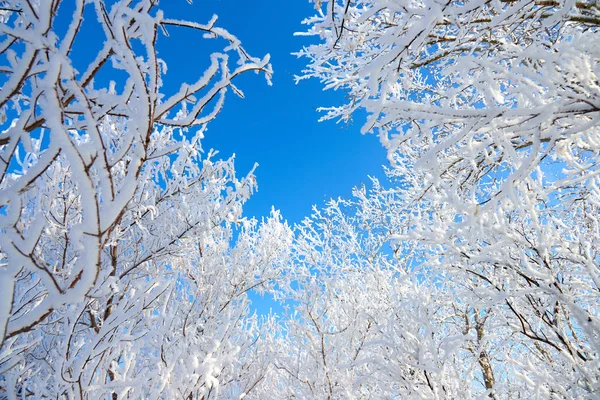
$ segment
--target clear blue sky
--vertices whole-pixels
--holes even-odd
[[[313,204],[322,205],[326,200],[340,196],[350,197],[352,187],[368,182],[368,176],[382,176],[382,165],[387,163],[385,150],[374,135],[361,135],[359,131],[365,119],[360,117],[350,125],[329,121],[318,123],[321,114],[315,110],[320,106],[341,105],[344,101],[344,93],[331,91],[323,92],[321,83],[315,80],[304,81],[296,85],[293,75],[299,75],[308,61],[291,55],[315,39],[295,36],[295,32],[304,31],[303,19],[314,14],[313,5],[307,0],[267,0],[253,1],[231,0],[196,0],[191,4],[184,0],[162,0],[159,6],[167,18],[184,19],[206,24],[214,14],[220,16],[217,24],[238,37],[247,51],[256,58],[270,53],[274,71],[273,86],[268,86],[264,77],[250,73],[240,77],[235,83],[246,95],[245,99],[238,98],[232,91],[228,92],[224,108],[215,121],[211,122],[202,145],[205,151],[214,148],[223,159],[236,153],[236,169],[239,176],[244,175],[257,163],[258,192],[246,204],[245,215],[259,218],[269,214],[272,206],[281,210],[284,217],[293,224],[310,214]],[[214,51],[221,51],[225,42],[203,39],[201,33],[192,29],[171,27],[167,38],[161,33],[158,40],[159,56],[167,62],[168,71],[164,79],[164,89],[167,95],[175,91],[182,81],[193,82],[202,74],[209,62],[208,55]],[[72,54],[77,67],[81,64],[81,71],[95,58],[102,46],[102,34],[91,4],[87,9],[81,35]],[[118,71],[109,67],[95,80],[119,80]],[[65,3],[59,11],[59,18],[70,18],[73,11],[71,3]],[[55,28],[60,35],[68,27],[64,24]]]
[[[344,101],[344,93],[331,91],[323,92],[320,82],[312,80],[295,85],[294,76],[300,74],[307,60],[290,55],[309,42],[310,38],[293,36],[294,32],[305,30],[302,19],[313,14],[314,10],[308,0],[283,1],[279,0],[246,1],[238,0],[195,0],[191,6],[185,0],[168,0],[160,3],[167,17],[207,22],[214,13],[219,16],[218,25],[227,29],[241,40],[246,50],[255,57],[270,53],[274,71],[273,86],[269,87],[261,76],[250,74],[237,81],[247,98],[239,99],[230,90],[223,111],[209,126],[203,146],[205,150],[215,148],[223,158],[236,153],[236,168],[239,175],[247,173],[256,161],[259,165],[257,171],[258,191],[246,205],[245,215],[261,217],[268,214],[272,205],[281,210],[284,217],[293,223],[308,215],[313,204],[321,204],[330,197],[349,196],[352,187],[368,181],[368,175],[382,176],[382,164],[387,164],[385,151],[375,135],[360,135],[359,129],[364,120],[357,120],[349,126],[329,121],[318,123],[319,114],[315,109],[320,106],[339,105]],[[170,38],[159,38],[160,56],[166,59],[169,68],[165,81],[170,82],[186,77],[190,80],[202,72],[206,64],[207,43],[196,33],[181,28],[169,30]]]

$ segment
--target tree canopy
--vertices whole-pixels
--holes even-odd
[[[62,0],[4,0],[0,8],[0,398],[121,399],[305,399],[386,398],[453,399],[489,398],[590,399],[600,397],[600,164],[600,6],[596,1],[494,0],[439,1],[435,0],[314,0],[315,14],[303,20],[313,40],[296,54],[308,62],[296,80],[315,79],[348,95],[345,105],[322,107],[323,119],[351,120],[367,113],[362,132],[376,134],[389,152],[385,178],[354,189],[352,198],[330,200],[292,228],[275,209],[261,220],[242,216],[243,205],[257,188],[253,172],[238,178],[232,160],[200,152],[207,125],[220,115],[227,91],[243,97],[237,78],[252,71],[271,80],[270,57],[252,57],[229,31],[219,27],[216,17],[205,23],[168,19],[155,0],[75,1],[72,15],[61,13]],[[193,82],[175,82],[178,90],[167,96],[163,81],[172,79],[158,53],[156,39],[174,29],[199,31],[223,49],[204,53],[207,67]],[[83,31],[90,10],[102,27],[102,51],[79,73],[71,51]],[[249,293],[267,294],[284,307],[282,315],[259,315],[250,309]]]

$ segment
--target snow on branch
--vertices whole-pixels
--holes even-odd
[[[267,286],[276,274],[271,268],[283,248],[260,238],[256,222],[241,220],[241,206],[255,189],[254,176],[237,179],[232,160],[214,161],[211,154],[201,158],[200,140],[207,124],[220,113],[227,89],[242,94],[233,84],[238,76],[250,71],[260,72],[269,80],[272,72],[268,57],[251,57],[234,36],[216,25],[216,17],[206,25],[166,19],[155,0],[117,1],[5,0],[0,5],[0,382],[0,397],[125,398],[175,398],[250,387],[260,376],[259,369],[241,379],[227,377],[237,354],[240,360],[248,354],[259,328],[255,320],[239,317],[248,313],[247,291],[254,286]],[[179,89],[168,98],[162,93],[166,67],[157,52],[157,42],[174,40],[163,35],[168,29],[195,29],[226,43],[220,52],[209,55],[210,65],[194,83],[177,82]],[[76,70],[76,43],[92,40],[102,46],[94,60]],[[244,225],[237,244],[247,250],[240,256],[231,251],[233,224]],[[93,39],[82,33],[94,13],[102,35]],[[276,214],[261,231],[268,236],[269,229],[287,231]],[[264,258],[247,263],[258,245]],[[106,76],[122,77],[122,81],[106,83]]]

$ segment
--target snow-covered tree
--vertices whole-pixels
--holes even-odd
[[[207,124],[219,114],[227,90],[243,95],[233,84],[238,75],[253,71],[271,77],[270,60],[251,57],[234,36],[216,25],[216,17],[206,24],[167,19],[153,0],[113,1],[8,0],[0,2],[0,106],[1,112],[0,163],[0,398],[29,398],[169,398],[201,399],[242,397],[264,377],[267,355],[259,345],[262,331],[273,322],[260,323],[249,311],[248,290],[268,290],[280,272],[291,232],[276,212],[262,223],[241,218],[241,206],[256,187],[253,174],[237,179],[232,160],[215,161],[213,153],[203,154],[200,144]],[[208,67],[195,82],[183,83],[169,96],[163,90],[166,66],[157,54],[157,42],[170,40],[162,34],[172,29],[196,29],[223,46],[223,51],[206,55]],[[73,51],[78,41],[91,39],[81,33],[87,24],[99,23],[104,36],[93,39],[105,44],[96,58],[81,71],[76,70]]]
[[[389,247],[389,238],[392,231],[406,225],[406,214],[390,212],[399,204],[398,199],[384,194],[378,185],[374,196],[357,189],[355,201],[332,201],[322,210],[318,209],[298,227],[293,247],[294,284],[289,287],[290,311],[280,335],[276,338],[281,355],[277,357],[264,385],[277,398],[308,398],[331,399],[364,398],[464,398],[470,391],[473,372],[460,376],[462,364],[455,362],[463,350],[454,343],[461,332],[454,326],[442,323],[451,309],[448,290],[430,280],[436,277],[410,267],[421,257],[415,248],[395,251]]]
[[[466,285],[454,314],[463,317],[469,331],[477,331],[483,321],[493,335],[486,352],[491,359],[485,383],[493,397],[590,398],[600,393],[600,238],[598,222],[600,154],[600,8],[595,1],[552,1],[530,0],[451,1],[315,0],[317,14],[305,21],[310,27],[306,34],[320,37],[319,43],[307,47],[299,53],[311,60],[302,78],[320,78],[328,88],[345,90],[349,96],[348,104],[327,108],[326,118],[350,119],[356,110],[364,110],[369,115],[362,132],[376,132],[387,149],[411,222],[409,231],[391,239],[393,243],[419,242],[426,252],[422,266],[446,271],[445,279]],[[501,364],[495,363],[491,352],[498,354]],[[495,371],[498,365],[510,367],[503,372]],[[515,387],[503,386],[502,381],[515,383]]]
[[[469,399],[488,395],[495,398],[528,398],[537,396],[518,375],[523,373],[520,363],[539,370],[546,370],[546,358],[533,357],[519,336],[514,336],[504,317],[487,304],[484,297],[473,296],[473,288],[479,284],[467,274],[449,274],[444,263],[431,263],[431,257],[439,246],[408,238],[420,213],[431,214],[429,205],[420,202],[417,207],[407,207],[406,189],[386,188],[375,179],[372,190],[355,189],[353,199],[331,201],[324,209],[318,209],[298,227],[293,246],[293,284],[287,288],[290,311],[273,343],[279,354],[253,398],[265,398],[274,393],[276,398],[396,398]],[[407,184],[405,179],[399,180],[390,170],[390,181],[397,185]],[[569,374],[569,365],[566,371],[555,367],[553,373]]]

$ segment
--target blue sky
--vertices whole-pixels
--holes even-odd
[[[214,13],[219,16],[218,25],[225,28],[238,37],[251,55],[261,57],[269,52],[274,71],[273,86],[268,87],[262,76],[249,74],[238,81],[238,86],[245,92],[245,99],[238,98],[230,91],[221,114],[210,125],[203,144],[204,150],[217,149],[224,158],[236,153],[236,168],[239,175],[247,173],[256,161],[260,165],[256,171],[259,190],[246,204],[245,215],[260,217],[268,214],[272,206],[281,210],[285,218],[294,223],[309,215],[312,204],[321,204],[330,197],[350,196],[352,187],[368,181],[368,175],[382,176],[382,165],[387,163],[385,150],[374,135],[361,135],[359,131],[364,120],[357,120],[351,125],[336,124],[333,120],[319,123],[316,107],[343,104],[344,96],[342,92],[322,91],[322,85],[316,80],[304,81],[296,86],[293,75],[299,75],[307,60],[290,55],[309,42],[310,38],[293,36],[294,32],[306,30],[300,21],[314,13],[313,5],[306,0],[283,1],[279,0],[244,1],[238,0],[197,0],[190,6],[185,0],[171,0],[160,3],[167,17],[207,22]],[[207,43],[197,33],[180,28],[169,30],[170,38],[160,37],[159,42],[160,56],[165,58],[169,68],[166,78],[167,83],[186,77],[190,80],[201,73],[207,61]]]
[[[322,115],[316,109],[321,106],[339,105],[345,103],[344,92],[323,91],[321,83],[315,80],[306,80],[296,85],[294,75],[300,75],[308,60],[291,55],[315,39],[295,36],[295,32],[307,30],[301,23],[303,19],[314,14],[313,4],[306,0],[281,1],[277,0],[244,1],[240,0],[196,0],[191,4],[184,0],[163,0],[159,5],[167,18],[183,19],[206,24],[215,13],[219,18],[217,25],[226,29],[239,38],[247,52],[256,57],[270,54],[274,73],[272,86],[268,86],[264,77],[250,73],[239,77],[235,84],[246,94],[244,99],[238,98],[232,91],[228,92],[223,110],[209,126],[202,144],[204,150],[216,149],[220,152],[219,157],[227,158],[236,153],[236,169],[239,176],[247,174],[256,162],[260,165],[256,172],[259,190],[246,204],[245,215],[260,218],[269,214],[272,206],[282,211],[283,217],[293,224],[310,214],[313,204],[321,205],[330,198],[350,196],[352,187],[369,182],[368,176],[383,176],[382,165],[387,164],[386,152],[375,135],[360,135],[360,127],[365,121],[360,117],[350,125],[333,121],[317,122]],[[191,29],[170,27],[169,38],[160,33],[158,40],[159,56],[167,62],[168,70],[163,80],[166,94],[174,92],[182,81],[192,82],[198,78],[209,64],[209,53],[222,50],[225,42],[203,39],[202,33]],[[83,71],[89,62],[95,58],[102,47],[102,33],[91,5],[87,10],[81,34],[72,54],[77,67]],[[95,80],[119,80],[118,71],[108,67]],[[72,4],[66,3],[59,11],[59,17],[71,18]],[[55,28],[60,33],[67,28],[66,24]]]

